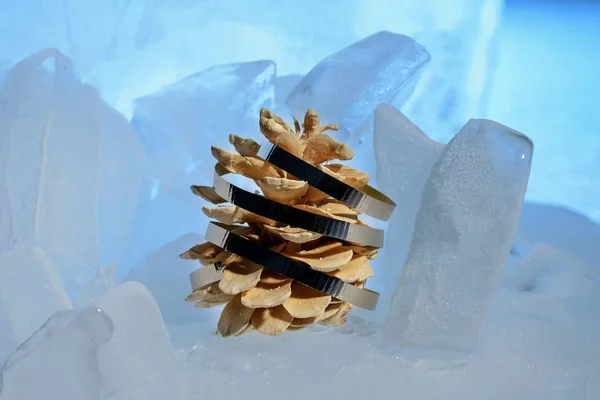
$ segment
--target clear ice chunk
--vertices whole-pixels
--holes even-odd
[[[530,139],[518,132],[490,120],[470,120],[447,146],[433,168],[422,193],[421,206],[417,216],[412,244],[392,304],[386,325],[386,335],[398,344],[407,346],[464,350],[471,349],[476,342],[480,328],[497,285],[512,244],[517,227],[530,172],[533,144]]]
[[[64,0],[59,8],[53,0],[34,0],[26,3],[0,3],[0,23],[7,32],[0,37],[0,46],[3,50],[3,56],[13,61],[21,60],[30,54],[44,48],[55,47],[73,58],[82,76],[86,77],[99,65],[111,60],[120,60],[137,50],[142,50],[157,39],[160,33],[160,24],[156,20],[153,1],[143,0],[134,0],[125,2],[94,0],[82,4],[76,0]],[[35,8],[36,12],[32,13],[31,8]]]
[[[275,97],[275,101],[278,106],[280,103],[284,103],[292,91],[298,84],[302,80],[304,76],[300,74],[294,74],[292,75],[277,76],[274,83]]]
[[[245,63],[216,66],[186,78],[155,93],[135,100],[132,124],[144,142],[147,153],[149,166],[154,176],[158,181],[161,194],[185,189],[185,196],[189,199],[189,185],[198,183],[198,177],[213,177],[214,160],[210,153],[210,146],[229,147],[228,137],[230,133],[244,135],[250,132],[256,136],[260,108],[265,107],[271,108],[274,104],[274,83],[276,67],[274,62],[265,60]]]
[[[294,89],[286,101],[293,114],[302,116],[310,107],[318,111],[323,123],[334,123],[340,125],[340,135],[347,140],[360,139],[366,124],[370,126],[371,117],[378,103],[403,104],[411,94],[423,68],[428,63],[430,56],[426,49],[409,37],[403,35],[382,31],[367,37],[327,57],[314,67]]]
[[[445,146],[430,139],[399,110],[387,104],[377,105],[374,120],[374,145],[377,170],[377,184],[379,189],[399,205],[393,213],[386,235],[386,243],[381,251],[380,273],[375,275],[372,280],[382,295],[380,299],[381,309],[385,309],[389,302],[402,267],[408,254],[413,235],[416,218],[421,202],[421,194],[429,176],[431,169],[442,153]]]
[[[57,312],[19,348],[9,359],[2,370],[0,392],[0,400],[38,400],[42,398],[68,400],[101,400],[103,391],[101,375],[98,366],[97,355],[100,348],[110,340],[114,327],[109,317],[101,310],[95,307],[88,307],[79,311],[72,310]]]
[[[7,185],[0,184],[0,210],[2,210],[2,218],[0,218],[0,250],[5,250],[11,248],[12,237],[13,233],[13,218],[8,211],[9,211],[9,198]],[[0,135],[0,182],[5,182],[7,179],[7,172],[9,152],[9,147],[4,143],[3,135]],[[7,72],[7,70],[2,70],[3,66],[0,66],[0,93],[2,93],[2,89]]]
[[[292,75],[277,76],[274,83],[275,102],[273,112],[287,121],[291,119],[291,113],[287,104],[285,103],[287,98],[292,91],[303,78],[303,75],[297,74]],[[295,117],[302,121],[303,115],[296,115]]]
[[[8,62],[4,61],[0,61],[0,89],[1,89],[5,79],[7,72],[9,68]]]
[[[211,313],[209,312],[200,312],[191,303],[182,302],[191,292],[189,274],[196,269],[201,267],[200,263],[179,259],[177,256],[195,245],[206,242],[201,235],[194,234],[187,234],[172,241],[163,246],[147,257],[136,268],[132,270],[125,280],[138,282],[149,288],[161,311],[163,319],[168,323],[181,323],[196,322]]]
[[[136,0],[124,2],[112,2],[94,1],[83,3],[76,0],[65,0],[63,9],[66,34],[69,52],[83,72],[92,70],[94,66],[106,61],[125,55],[136,49],[141,49],[152,40],[152,24],[154,8],[151,1],[143,0]]]
[[[156,198],[150,199],[152,193],[146,192],[145,198],[141,201],[136,218],[132,243],[129,249],[127,261],[119,266],[118,275],[119,279],[125,278],[133,267],[138,266],[155,251],[176,239],[191,232],[197,232],[204,233],[209,220],[201,210],[202,205],[211,205],[195,195],[188,189],[181,192],[180,196],[175,197],[158,194]],[[212,175],[194,178],[195,184],[206,185],[212,183]],[[176,252],[174,257],[180,254]]]
[[[267,0],[252,2],[196,2],[177,0],[189,6],[181,7],[170,1],[135,0],[124,2],[94,0],[83,5],[75,0],[70,0],[59,8],[50,0],[37,0],[33,3],[9,2],[0,4],[0,22],[7,34],[0,36],[0,47],[14,62],[41,48],[55,46],[72,56],[86,80],[91,77],[101,90],[111,87],[114,92],[110,97],[118,100],[120,112],[130,107],[130,99],[140,97],[193,72],[218,64],[261,59],[274,59],[281,74],[305,73],[327,55],[378,31],[385,30],[410,36],[425,46],[432,55],[432,62],[418,88],[414,106],[403,110],[422,128],[436,139],[440,135],[448,139],[471,116],[484,115],[489,82],[493,76],[496,59],[496,40],[503,0],[421,1],[365,0],[308,0],[301,3],[283,2],[275,4]],[[318,22],[313,12],[319,9]],[[30,13],[34,3],[37,13]]]
[[[426,2],[414,0],[399,3],[394,0],[375,0],[358,2],[355,32],[359,35],[367,35],[381,29],[408,35],[424,46],[431,55],[431,63],[425,70],[412,96],[402,110],[414,123],[435,140],[446,143],[470,117],[486,115],[492,85],[498,58],[498,35],[504,0],[470,0],[449,2],[445,0],[430,0]],[[395,10],[392,12],[381,12],[381,10]]]
[[[7,189],[7,196],[0,205],[3,215],[12,220],[9,248],[20,248],[39,244],[53,255],[63,258],[65,262],[57,266],[62,277],[75,275],[82,269],[93,267],[98,263],[97,226],[98,167],[100,155],[101,125],[95,112],[99,99],[91,89],[78,82],[72,72],[69,59],[55,50],[46,50],[35,54],[16,65],[10,72],[0,95],[1,100],[0,111],[0,143],[4,175],[2,180]],[[89,279],[89,272],[84,278]]]
[[[41,245],[54,261],[69,294],[73,296],[93,277],[102,260],[121,259],[129,243],[138,200],[143,164],[144,150],[141,142],[126,120],[105,104],[94,90],[80,83],[75,76],[69,59],[56,50],[48,49],[35,54],[16,65],[9,73],[0,95],[3,101],[0,106],[0,172],[0,209],[4,210],[0,230],[0,250]]]
[[[145,149],[140,139],[123,116],[102,103],[101,109],[102,127],[101,154],[99,169],[98,218],[98,231],[99,261],[101,266],[113,261],[122,263],[131,243],[145,165]]]
[[[104,296],[91,303],[106,312],[113,322],[115,327],[114,333],[110,342],[99,350],[98,356],[99,366],[103,379],[105,392],[108,397],[136,390],[164,377],[172,374],[176,366],[175,358],[169,341],[169,337],[161,316],[160,311],[150,292],[141,284],[134,282],[128,282],[114,288]]]
[[[96,277],[91,281],[82,290],[73,301],[74,308],[82,308],[89,304],[92,301],[102,296],[115,286],[117,273],[117,263],[111,262],[98,270]]]
[[[57,47],[64,51],[68,49],[63,18],[64,10],[51,0],[36,0],[28,2],[0,2],[0,24],[3,28],[3,33],[0,37],[0,47],[2,51],[2,57],[13,63],[21,60],[42,49],[50,47]],[[35,14],[31,12],[32,8],[36,10]]]
[[[51,261],[44,251],[38,247],[0,252],[0,366],[12,352],[47,320],[50,316],[56,312],[72,308],[70,301]]]

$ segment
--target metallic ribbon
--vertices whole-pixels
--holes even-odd
[[[365,246],[382,247],[384,242],[384,234],[382,230],[334,219],[282,204],[268,199],[263,196],[242,189],[228,182],[222,177],[230,172],[217,163],[213,183],[215,192],[225,200],[248,211],[283,224],[322,234],[329,237]]]
[[[223,266],[219,263],[215,263],[196,270],[190,273],[190,281],[193,291],[203,289],[223,279]]]
[[[293,155],[270,142],[262,145],[257,156],[280,168],[299,179],[303,181],[343,203],[365,214],[380,220],[387,221],[395,208],[396,204],[386,196],[372,187],[367,185],[360,189],[356,189],[341,181],[331,176],[307,162]]]
[[[371,310],[375,309],[379,297],[379,293],[366,289],[362,289],[319,271],[314,270],[308,265],[302,262],[294,260],[235,234],[230,230],[238,227],[214,222],[210,222],[206,235],[206,239],[217,246],[229,251],[270,270],[311,288],[359,307]],[[220,264],[213,264],[195,271],[190,274],[192,289],[200,289],[220,280],[223,276]]]

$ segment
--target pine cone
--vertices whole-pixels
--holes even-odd
[[[322,293],[282,276],[207,242],[196,246],[181,255],[182,258],[199,260],[204,266],[218,262],[225,266],[222,280],[207,287],[195,291],[185,300],[196,302],[196,307],[202,308],[225,304],[218,325],[218,332],[223,336],[239,335],[254,329],[266,335],[279,335],[288,330],[298,330],[314,323],[326,325],[342,325],[353,305]],[[373,272],[368,260],[375,258],[378,250],[374,247],[358,245],[330,238],[300,228],[286,226],[235,206],[203,207],[206,216],[227,224],[244,224],[235,229],[235,233],[293,259],[303,262],[312,268],[362,288]],[[252,140],[230,135],[230,141],[237,153],[213,147],[212,154],[228,172],[242,175],[255,181],[265,198],[320,215],[356,224],[366,225],[359,218],[358,212],[257,157],[259,145]],[[338,142],[322,132],[339,128],[335,125],[321,126],[318,114],[310,108],[306,114],[302,131],[298,122],[294,117],[294,131],[286,122],[266,109],[260,111],[260,131],[272,143],[353,187],[362,188],[370,181],[367,174],[340,164],[322,164],[334,160],[350,160],[354,154],[347,145]],[[195,194],[215,203],[221,198],[209,187],[194,187]]]

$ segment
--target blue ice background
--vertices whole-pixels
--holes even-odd
[[[500,32],[500,60],[491,97],[488,117],[525,133],[535,141],[535,153],[526,200],[560,204],[582,213],[599,222],[600,220],[600,1],[560,0],[509,0],[506,5]]]
[[[600,115],[598,111],[600,87],[600,45],[597,39],[600,35],[600,2],[588,0],[507,0],[499,30],[499,62],[489,104],[488,117],[526,133],[536,142],[536,152],[527,199],[564,205],[600,221],[597,190],[600,185]],[[177,43],[178,49],[158,72],[144,80],[126,83],[132,68],[128,59],[106,64],[91,74],[90,82],[94,85],[94,77],[118,86],[125,80],[126,92],[121,100],[114,98],[114,87],[98,87],[104,97],[128,117],[131,113],[130,99],[152,92],[185,76],[231,59],[242,61],[261,58],[268,59],[279,50],[271,47],[267,36],[256,49],[249,49],[246,44],[231,43],[224,35],[213,39],[214,48],[197,48],[195,43]],[[20,1],[2,8],[15,11],[0,16],[0,70],[6,57],[3,47],[11,47],[10,56],[15,62],[44,46],[61,46],[63,26],[56,22],[62,20],[64,3],[56,1]],[[318,42],[318,46],[311,45],[315,38],[307,38],[307,43],[297,42],[298,54],[310,52],[311,56],[299,56],[292,60],[278,60],[278,75],[306,71],[317,60],[351,42],[354,38],[338,43]],[[199,22],[198,35],[209,35],[216,30],[223,32],[236,28],[234,35],[240,35],[240,26],[230,26],[219,16],[206,15],[206,20]],[[139,48],[162,33],[138,29],[134,36],[126,27],[130,20],[122,20],[123,30]],[[105,28],[99,33],[73,23],[70,29],[76,44],[78,31],[90,35],[106,33],[115,16],[106,15],[106,26],[99,24],[90,29]],[[83,3],[71,2],[71,16],[86,15],[95,11]],[[189,3],[189,1],[155,1],[157,7]],[[289,22],[280,22],[281,27],[301,22],[294,19],[294,9],[290,4]],[[87,72],[96,58],[75,66],[78,70]],[[99,57],[103,54],[93,47],[77,48]],[[231,21],[243,21],[245,16],[241,10],[235,15],[233,8]],[[341,15],[333,29],[347,29]],[[44,38],[35,33],[36,24],[43,24]],[[116,56],[127,49],[116,47],[108,57]],[[265,18],[274,19],[273,13],[266,10]],[[160,54],[149,54],[148,62]],[[20,32],[20,37],[13,37],[12,32]],[[104,42],[112,38],[106,34]],[[83,40],[86,47],[91,42]],[[35,18],[28,18],[33,11]],[[99,43],[98,48],[107,44]]]

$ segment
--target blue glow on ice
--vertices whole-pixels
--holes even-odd
[[[0,379],[0,400],[12,400],[10,387],[60,395],[66,377],[76,384],[75,400],[99,400],[109,385],[109,400],[129,398],[152,400],[202,398],[275,398],[285,392],[291,398],[358,398],[401,393],[410,398],[488,398],[567,399],[600,398],[600,318],[597,313],[600,302],[600,101],[600,2],[579,0],[254,0],[4,0],[0,4],[0,261],[0,319],[0,363],[54,311],[82,306],[88,298],[74,296],[70,287],[81,288],[97,271],[100,279],[79,293],[108,294],[100,301],[115,326],[114,341],[81,355],[65,342],[74,337],[76,346],[89,347],[87,316],[72,310],[54,317],[11,358],[11,367]],[[213,334],[219,311],[197,310],[182,301],[188,290],[187,275],[198,263],[174,258],[201,240],[208,219],[202,212],[203,201],[190,193],[190,184],[211,185],[214,164],[209,145],[229,146],[228,133],[259,139],[257,113],[264,106],[291,121],[287,98],[308,71],[325,58],[380,30],[407,35],[423,46],[432,57],[402,110],[431,138],[445,144],[469,118],[489,118],[527,134],[535,143],[532,172],[517,236],[476,353],[451,359],[436,351],[419,357],[379,341],[378,329],[355,321],[365,315],[353,310],[348,325],[335,329],[318,328],[272,340],[252,334],[223,341]],[[405,235],[404,248],[410,246],[410,229],[397,223],[386,232],[391,243],[373,263],[375,275],[366,285],[390,299],[400,267],[393,239]],[[74,70],[49,62],[27,68],[24,76],[7,73],[11,67],[33,53],[54,47],[71,60]],[[356,144],[357,164],[376,165],[369,155],[370,136]],[[39,350],[47,332],[59,332],[58,345]],[[57,366],[49,385],[26,378],[47,376],[46,365]],[[113,290],[112,282],[126,277],[144,284],[122,285]],[[80,98],[94,98],[94,110],[86,110]],[[466,295],[447,284],[445,296]],[[81,135],[94,131],[97,143]],[[392,163],[398,158],[396,151],[384,158]],[[19,241],[15,233],[32,238],[30,242]],[[356,115],[367,120],[356,101]],[[527,159],[525,154],[515,153],[516,162]],[[429,143],[433,155],[442,145]],[[66,262],[79,253],[82,262]],[[78,81],[97,89],[99,97]],[[414,166],[425,159],[416,153]],[[49,132],[48,144],[38,139]],[[66,330],[68,323],[83,330]],[[241,182],[249,191],[254,182]]]
[[[157,179],[153,179],[152,182],[150,193],[150,200],[154,200],[158,195],[160,190],[160,181]]]

